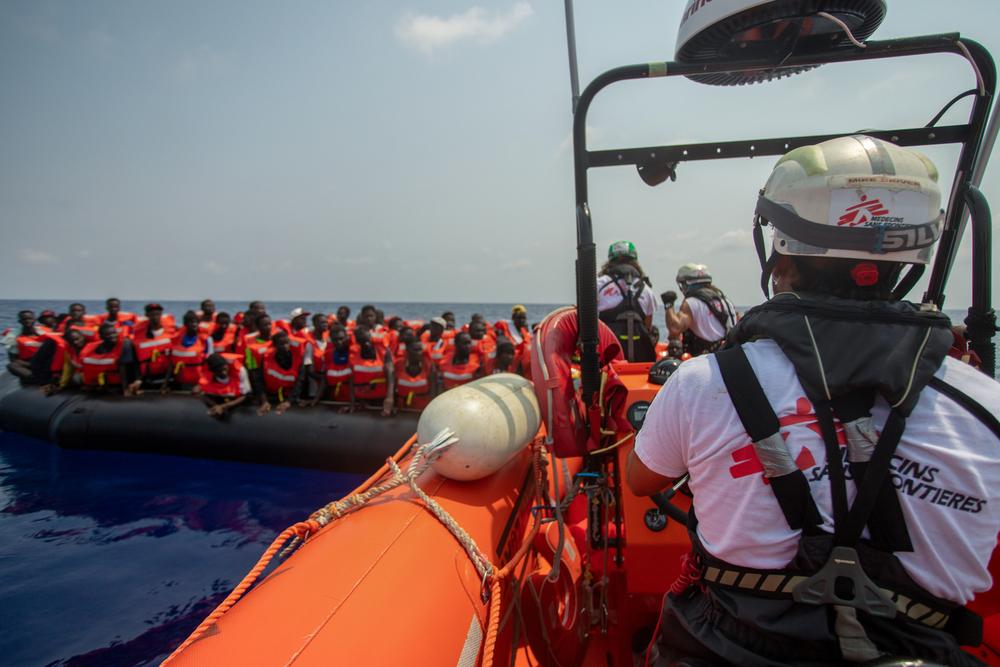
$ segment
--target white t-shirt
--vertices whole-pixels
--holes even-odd
[[[599,312],[603,312],[616,307],[623,301],[622,293],[609,275],[598,275],[597,280],[597,288],[598,298],[597,303]],[[651,289],[640,280],[629,286],[629,290],[634,295],[640,288],[645,287],[638,297],[638,303],[644,315],[649,317],[653,315],[656,306],[656,302]]]
[[[703,340],[710,342],[722,340],[725,336],[727,331],[711,311],[708,305],[699,299],[695,298],[688,298],[684,300],[688,305],[692,315],[690,328],[694,334]],[[729,301],[724,299],[724,303],[735,315],[735,309]],[[731,327],[736,322],[729,322]]]
[[[770,487],[764,483],[762,468],[727,393],[713,355],[684,361],[652,402],[635,444],[636,455],[650,470],[674,479],[688,471],[699,522],[697,532],[707,551],[734,565],[766,569],[784,567],[794,557],[800,533],[789,528]],[[992,432],[962,407],[932,388],[925,388],[908,420],[891,465],[892,484],[897,488],[914,552],[896,554],[909,575],[932,595],[963,604],[992,585],[987,566],[1000,530],[1000,442]],[[765,339],[742,346],[778,418],[789,450],[808,480],[827,532],[832,532],[832,515],[824,446],[811,404],[806,398],[792,366],[775,342]],[[973,368],[949,357],[935,375],[961,390],[994,414],[1000,414],[1000,385]],[[881,397],[872,409],[874,426],[880,430],[889,411]],[[855,487],[848,481],[848,502],[853,502]]]

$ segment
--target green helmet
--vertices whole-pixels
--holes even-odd
[[[608,252],[608,259],[611,260],[621,257],[628,257],[637,261],[637,252],[634,243],[624,240],[613,242],[609,247]]]

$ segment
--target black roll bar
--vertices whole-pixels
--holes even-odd
[[[598,327],[596,280],[596,257],[591,216],[589,210],[587,173],[590,168],[629,165],[648,167],[659,166],[671,172],[678,162],[768,155],[779,156],[794,148],[841,136],[845,133],[738,141],[630,148],[614,150],[588,151],[586,143],[586,116],[596,94],[613,83],[639,79],[786,68],[944,53],[970,57],[982,82],[984,94],[975,96],[969,122],[964,125],[872,131],[867,133],[903,146],[962,144],[961,151],[945,217],[945,223],[924,301],[943,307],[944,289],[963,233],[969,177],[980,153],[991,105],[996,91],[996,67],[985,47],[956,33],[868,42],[865,49],[850,46],[790,56],[778,62],[770,59],[689,63],[661,62],[623,66],[605,72],[594,79],[580,95],[574,116],[573,128],[577,239],[576,282],[581,352],[582,395],[588,405],[600,384],[597,347]],[[987,273],[978,277],[987,285],[986,302],[977,305],[977,313],[989,308],[989,261],[976,269]]]

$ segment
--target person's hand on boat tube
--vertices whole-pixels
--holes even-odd
[[[290,402],[286,400],[278,404],[275,409],[275,413],[278,415],[283,415],[291,406]]]
[[[271,406],[269,402],[265,400],[259,407],[257,411],[257,416],[263,416],[267,414],[271,410]]]
[[[226,411],[224,405],[220,404],[217,404],[210,407],[208,411],[208,415],[214,417],[220,417],[225,414]]]
[[[384,400],[381,412],[381,416],[390,416],[393,412],[394,403],[392,395],[387,395]]]
[[[133,397],[141,395],[142,391],[141,390],[142,380],[137,380],[125,386],[123,392],[124,396],[129,397]]]

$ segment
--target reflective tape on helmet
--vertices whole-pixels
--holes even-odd
[[[836,227],[817,223],[804,219],[785,206],[774,202],[761,195],[758,200],[756,212],[783,233],[799,242],[821,248],[847,250],[885,254],[920,249],[932,246],[940,238],[942,216],[921,224],[873,224],[863,227]]]

